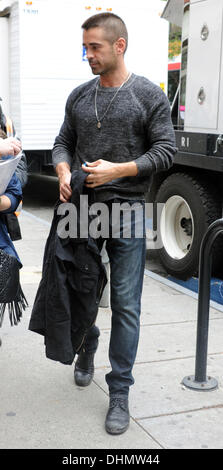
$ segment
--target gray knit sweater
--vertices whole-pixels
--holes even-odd
[[[149,188],[152,173],[170,169],[175,151],[175,137],[170,115],[170,107],[166,96],[160,88],[145,78],[132,74],[127,83],[121,88],[101,123],[101,129],[97,129],[97,121],[95,113],[95,92],[99,77],[81,85],[72,91],[66,103],[65,118],[58,135],[55,140],[52,154],[54,167],[61,162],[66,162],[70,165],[71,170],[80,169],[82,163],[86,161],[92,162],[98,159],[102,159],[113,162],[124,162],[135,161],[138,169],[137,176],[116,179],[104,185],[95,188],[96,200],[107,200],[113,197],[120,197],[133,199],[142,198]],[[98,117],[102,117],[117,89],[99,86],[97,97]]]

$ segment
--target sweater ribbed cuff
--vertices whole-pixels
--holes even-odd
[[[155,170],[155,164],[144,155],[135,160],[135,162],[137,166],[138,171],[138,175],[136,175],[142,177],[146,176],[150,176]]]

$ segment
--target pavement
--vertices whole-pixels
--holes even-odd
[[[164,449],[223,449],[223,311],[217,305],[210,308],[210,318],[207,369],[209,375],[218,381],[218,388],[210,391],[198,391],[189,389],[182,384],[182,380],[185,376],[194,374],[195,366],[196,333],[197,319],[197,299],[174,286],[163,283],[161,278],[152,275],[149,270],[145,271],[142,304],[140,341],[133,373],[135,382],[130,391],[130,408],[131,420],[129,429],[123,435],[111,436],[105,432],[104,423],[108,405],[108,392],[104,375],[109,371],[108,350],[111,320],[111,310],[100,306],[97,323],[101,330],[100,342],[95,361],[95,375],[92,384],[85,389],[75,386],[73,376],[73,366],[67,366],[46,358],[43,337],[28,330],[28,324],[34,299],[41,276],[43,252],[51,220],[45,221],[24,210],[19,217],[23,239],[15,243],[22,260],[21,283],[29,304],[19,325],[11,327],[6,314],[0,334],[2,341],[0,352],[1,385],[0,390],[0,449],[123,449],[127,450],[139,449],[160,451]]]

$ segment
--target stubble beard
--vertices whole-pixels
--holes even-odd
[[[116,70],[117,65],[115,60],[112,60],[114,61],[109,64],[102,66],[99,63],[98,65],[95,69],[91,67],[90,62],[89,64],[91,68],[93,74],[96,75],[104,76],[113,72]]]

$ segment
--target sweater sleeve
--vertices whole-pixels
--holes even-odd
[[[72,113],[73,97],[73,93],[71,93],[67,100],[65,111],[64,121],[61,127],[58,135],[55,140],[52,152],[52,159],[54,167],[56,167],[58,163],[63,162],[67,162],[71,168],[73,156],[75,151],[76,143],[76,134],[75,129],[73,124],[72,126]]]
[[[173,163],[173,158],[176,151],[175,135],[171,119],[169,102],[163,91],[157,87],[155,99],[155,103],[147,119],[147,134],[149,145],[148,151],[135,160],[138,170],[138,176],[146,176],[162,171],[169,169]]]

